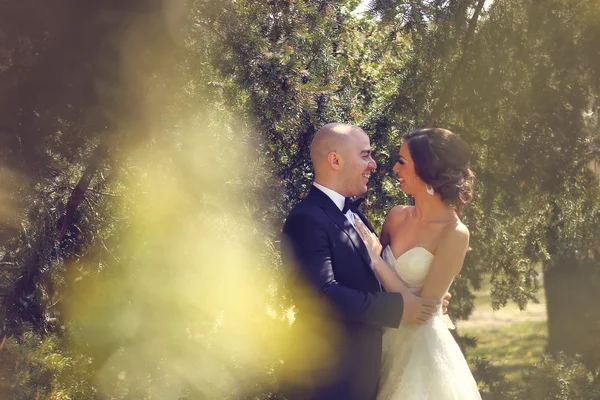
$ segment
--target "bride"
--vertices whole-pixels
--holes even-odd
[[[387,292],[402,292],[420,290],[421,297],[442,299],[462,267],[469,243],[469,231],[459,218],[460,211],[472,198],[474,175],[468,167],[470,148],[459,136],[445,129],[433,128],[419,130],[406,134],[393,169],[397,174],[403,191],[414,197],[415,206],[397,206],[391,209],[385,220],[381,236],[381,244],[373,238],[368,246],[376,273]],[[448,329],[453,327],[448,317],[440,313],[421,325],[401,323],[398,329],[387,329],[383,338],[383,359],[377,400],[470,399],[481,399],[477,386],[463,355]]]

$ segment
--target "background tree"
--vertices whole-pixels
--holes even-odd
[[[510,1],[494,1],[486,11],[483,1],[429,2],[373,1],[370,8],[388,29],[412,35],[414,76],[398,85],[396,105],[404,97],[405,87],[412,84],[418,97],[407,106],[390,109],[389,114],[399,116],[407,108],[417,113],[416,124],[448,126],[465,137],[475,150],[475,169],[479,179],[477,200],[464,216],[471,230],[474,244],[463,271],[477,283],[480,272],[490,272],[493,284],[492,298],[497,308],[512,298],[523,308],[529,300],[534,300],[537,289],[535,266],[543,262],[549,319],[549,350],[553,353],[563,350],[571,354],[580,353],[597,365],[597,338],[598,317],[594,311],[576,306],[592,301],[592,294],[598,286],[598,259],[595,253],[598,204],[597,182],[586,166],[593,155],[589,150],[591,144],[598,141],[598,129],[588,127],[597,114],[598,80],[598,50],[591,41],[598,33],[598,24],[592,22],[600,9],[595,2],[546,2]]]
[[[597,343],[599,315],[576,305],[592,301],[600,269],[596,252],[598,203],[597,180],[587,168],[590,157],[589,146],[598,139],[598,129],[586,129],[586,119],[597,114],[596,99],[599,93],[598,76],[598,51],[589,41],[599,27],[592,19],[600,10],[594,2],[553,2],[542,6],[535,2],[494,2],[480,31],[481,37],[474,43],[472,60],[464,75],[463,88],[455,98],[454,118],[469,131],[479,131],[484,143],[480,151],[485,152],[486,176],[481,177],[481,196],[487,199],[483,211],[490,221],[484,222],[486,242],[497,241],[510,256],[492,267],[492,279],[498,283],[493,293],[501,305],[510,296],[516,300],[528,298],[533,266],[540,263],[544,264],[544,282],[548,306],[549,350],[555,354],[559,351],[583,354],[590,363],[598,366]],[[492,225],[505,220],[508,235]],[[496,260],[492,254],[500,254],[498,248],[481,259]]]

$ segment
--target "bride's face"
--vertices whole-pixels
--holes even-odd
[[[414,163],[409,150],[406,140],[402,145],[399,151],[399,161],[394,165],[393,170],[398,176],[402,190],[407,194],[412,195],[420,191],[425,190],[425,183],[420,179],[416,173]]]

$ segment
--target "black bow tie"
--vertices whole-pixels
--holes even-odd
[[[360,198],[356,200],[352,200],[351,198],[347,197],[346,196],[344,206],[341,213],[345,214],[350,210],[356,213],[361,204],[364,200],[366,198]]]

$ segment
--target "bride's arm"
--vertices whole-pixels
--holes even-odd
[[[469,231],[462,223],[447,227],[443,232],[436,250],[434,259],[425,280],[423,288],[421,292],[421,296],[425,297],[441,299],[445,294],[453,279],[461,271],[469,242]]]
[[[402,221],[405,217],[404,211],[406,206],[400,205],[392,208],[389,212],[385,219],[380,237],[381,248],[373,244],[375,235],[371,235],[371,244],[367,243],[367,247],[369,251],[374,269],[380,281],[387,292],[398,292],[403,294],[407,293],[408,287],[396,274],[393,270],[380,255],[381,249],[391,244],[391,236],[390,232],[394,230],[393,228]]]
[[[381,282],[388,292],[397,292],[401,293],[404,301],[403,320],[410,323],[422,324],[429,320],[436,311],[440,303],[439,299],[431,298],[419,297],[415,295],[415,290],[407,287],[380,256],[381,250],[381,244],[375,235],[370,231],[364,234],[364,239],[370,254],[373,266]]]
[[[373,266],[376,273],[382,285],[387,292],[398,292],[406,295],[409,289],[407,285],[394,273],[389,265],[379,255],[376,259],[372,258]]]
[[[399,292],[405,294],[408,288],[405,284],[396,274],[386,262],[379,257],[374,259],[372,256],[373,265],[379,279],[386,291],[391,292]],[[389,245],[391,246],[391,233],[397,225],[403,221],[406,217],[407,206],[399,205],[392,208],[387,215],[382,228],[381,236],[381,243],[383,248]]]

